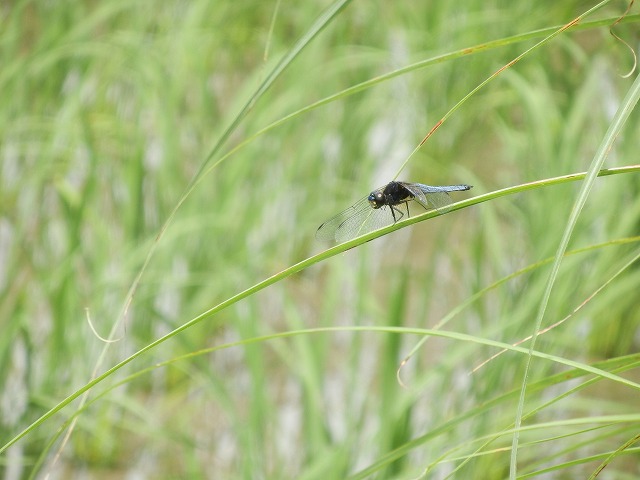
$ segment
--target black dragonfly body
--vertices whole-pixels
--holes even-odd
[[[363,198],[347,209],[322,224],[316,232],[316,238],[323,240],[332,240],[340,243],[372,231],[395,223],[405,216],[401,208],[403,203],[409,217],[409,203],[415,201],[426,210],[437,210],[443,214],[452,202],[448,192],[469,190],[473,187],[467,184],[443,186],[431,186],[423,184],[394,181],[371,192],[368,196]]]

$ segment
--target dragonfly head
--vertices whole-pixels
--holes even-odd
[[[369,194],[368,200],[372,208],[376,209],[380,208],[386,204],[384,195],[382,191],[374,191]]]

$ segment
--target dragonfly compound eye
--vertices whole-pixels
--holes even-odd
[[[383,193],[378,191],[379,192],[373,192],[369,195],[368,200],[372,208],[377,209],[378,209],[385,205],[385,199]]]

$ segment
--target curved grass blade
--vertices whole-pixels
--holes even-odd
[[[337,0],[324,11],[307,31],[282,58],[250,97],[222,134],[209,154],[201,164],[178,201],[161,227],[128,291],[121,311],[110,331],[108,339],[112,339],[126,318],[135,293],[161,239],[181,206],[192,192],[202,178],[207,166],[216,155],[262,95],[270,88],[273,83],[288,66],[300,53],[352,0]],[[92,381],[103,377],[97,377],[97,373],[106,356],[111,343],[107,343],[99,355],[92,376]],[[55,457],[59,456],[75,425],[72,423]],[[82,398],[79,408],[81,408],[87,397]]]
[[[534,350],[538,332],[542,329],[542,324],[550,296],[558,274],[561,262],[578,219],[603,164],[606,159],[631,112],[635,107],[640,97],[640,76],[638,76],[632,85],[614,117],[589,168],[583,184],[569,218],[563,235],[558,247],[552,267],[534,324],[532,337],[529,349]],[[515,420],[515,429],[513,434],[510,467],[510,479],[515,480],[517,473],[517,454],[519,439],[519,433],[521,425],[529,373],[533,356],[527,358],[520,396],[518,403]]]
[[[440,215],[436,210],[398,222],[395,224],[359,237],[321,252],[283,270],[240,292],[190,320],[142,348],[98,376],[60,402],[42,415],[0,448],[0,454],[55,415],[72,402],[121,369],[146,353],[185,330],[211,317],[242,300],[292,275],[326,259],[386,234],[407,226]],[[507,188],[455,203],[451,205],[450,211],[454,211],[487,201],[491,199],[509,195],[532,189],[561,184],[584,179],[588,173],[583,172],[548,179]],[[603,170],[598,172],[599,176],[634,173],[640,172],[640,165],[629,166]],[[508,344],[507,349],[517,349]],[[494,341],[493,345],[505,345]]]

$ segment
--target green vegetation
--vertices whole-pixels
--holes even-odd
[[[640,248],[639,82],[629,47],[608,33],[626,6],[617,2],[385,1],[235,2],[76,1],[63,3],[27,0],[0,6],[0,477],[10,479],[41,476],[111,478],[137,474],[149,478],[490,478],[590,478],[635,478],[639,474]],[[464,183],[475,185],[447,215],[424,214],[339,246],[319,244],[313,237],[318,224],[392,178],[400,171],[399,179],[436,185]],[[631,46],[639,45],[637,6],[614,29]],[[446,120],[420,148],[415,148],[443,116]],[[525,52],[518,62],[484,84],[495,72]],[[574,27],[560,28],[587,12]]]

